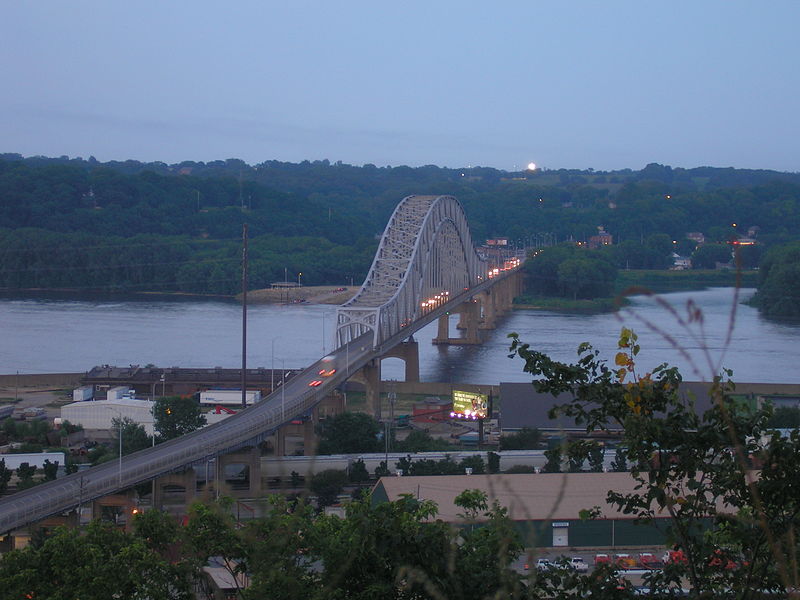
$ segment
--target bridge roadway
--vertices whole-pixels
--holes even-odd
[[[0,498],[0,535],[53,515],[73,510],[81,504],[131,487],[159,476],[205,462],[219,456],[257,443],[270,435],[283,424],[308,413],[329,392],[370,361],[379,357],[423,327],[499,281],[513,274],[514,270],[501,273],[453,296],[451,300],[429,311],[376,348],[371,348],[372,334],[368,333],[339,348],[293,377],[260,402],[220,422],[150,448],[125,456],[122,461],[115,460]],[[335,368],[336,372],[331,377],[321,378],[318,373],[324,365],[326,369]],[[309,387],[310,381],[322,379],[322,385]]]

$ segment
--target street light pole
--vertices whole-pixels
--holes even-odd
[[[122,437],[123,433],[122,428],[123,423],[122,422],[122,418],[120,415],[119,420],[119,463],[118,482],[121,488],[122,482]]]
[[[271,357],[272,355],[271,362],[272,360],[271,367],[271,391],[270,393],[274,392],[275,385],[274,381],[275,361],[275,353],[274,351],[275,347],[274,345],[276,340],[281,338],[277,336],[271,339]]]
[[[123,447],[122,440],[123,429],[122,428],[123,424],[123,420],[122,413],[116,409],[108,405],[104,405],[103,407],[114,412],[118,415],[119,433],[119,443],[118,482],[120,489],[122,485],[122,451]]]
[[[285,417],[285,363],[284,359],[281,359],[282,370],[281,393],[281,420],[283,421]]]

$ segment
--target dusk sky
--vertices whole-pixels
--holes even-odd
[[[473,166],[519,169],[531,161],[548,168],[639,169],[652,162],[687,168],[704,165],[800,171],[800,35],[800,1],[544,2],[265,2],[111,2],[107,1],[21,2],[6,0],[0,4],[0,151],[34,155],[173,162],[240,158],[249,163],[327,159],[351,164]]]

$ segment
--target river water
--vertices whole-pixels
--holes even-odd
[[[588,340],[612,362],[621,326],[632,327],[638,333],[641,346],[637,370],[644,372],[665,361],[680,368],[685,380],[709,379],[722,366],[733,369],[735,381],[786,383],[800,383],[800,325],[766,321],[752,307],[733,303],[734,289],[717,287],[706,291],[671,293],[654,298],[638,297],[619,314],[576,315],[542,311],[516,310],[499,321],[497,330],[487,332],[483,346],[432,346],[436,323],[418,332],[421,380],[493,384],[528,381],[520,360],[507,358],[508,332],[518,332],[523,341],[561,361],[575,361],[577,345]],[[155,300],[63,299],[41,298],[0,298],[0,373],[82,372],[100,364],[125,365],[151,363],[160,367],[239,367],[241,363],[241,306],[235,302],[216,300]],[[332,349],[336,307],[324,305],[256,305],[248,308],[248,367],[302,368]],[[402,362],[395,358],[383,361],[383,379],[403,379]],[[689,323],[687,306],[699,308],[703,320]],[[741,290],[740,301],[752,295],[753,290]],[[735,307],[735,325],[730,329],[731,309]],[[450,335],[455,335],[454,316]]]

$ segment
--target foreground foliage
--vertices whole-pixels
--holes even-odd
[[[230,500],[192,506],[187,523],[182,528],[172,517],[154,510],[135,516],[133,532],[127,533],[109,523],[95,521],[82,533],[74,529],[60,528],[24,549],[10,552],[0,559],[0,600],[22,598],[75,599],[139,598],[183,600],[193,588],[204,594],[210,590],[200,568],[212,559],[243,585],[234,591],[238,599],[342,598],[370,600],[384,598],[483,598],[501,589],[521,594],[521,577],[509,567],[522,550],[504,508],[489,504],[484,493],[474,489],[457,500],[465,510],[465,527],[459,529],[436,519],[436,503],[405,496],[396,501],[373,505],[368,496],[347,505],[345,518],[320,514],[303,501],[290,502],[279,495],[272,498],[272,508],[264,517],[242,524],[232,516]],[[478,519],[486,521],[481,527],[470,526]]]
[[[525,359],[525,371],[541,378],[534,381],[537,391],[568,395],[574,399],[552,411],[572,417],[589,432],[602,432],[613,424],[624,428],[623,446],[638,485],[635,492],[627,494],[608,491],[607,502],[642,523],[652,523],[657,516],[670,516],[667,539],[682,552],[686,560],[646,576],[648,587],[659,592],[682,587],[688,580],[694,597],[714,597],[724,593],[739,598],[755,598],[766,592],[781,594],[798,587],[797,553],[800,519],[800,434],[796,428],[786,437],[766,427],[772,408],[754,409],[732,399],[733,384],[719,376],[714,379],[707,408],[677,392],[681,377],[676,369],[663,365],[644,375],[637,375],[635,360],[639,350],[636,334],[623,328],[613,368],[598,358],[598,352],[588,344],[581,345],[577,364],[562,364],[533,349],[511,333],[513,354]],[[603,509],[597,506],[593,514],[600,515]]]

